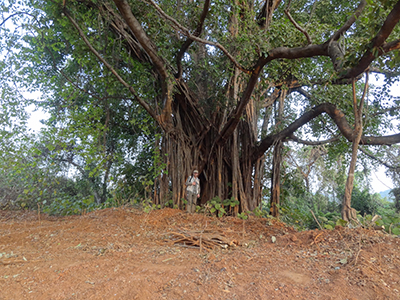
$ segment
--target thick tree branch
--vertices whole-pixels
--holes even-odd
[[[187,37],[192,40],[196,41],[200,43],[211,45],[216,47],[222,51],[234,64],[237,68],[246,73],[250,75],[251,71],[242,66],[229,52],[226,48],[217,42],[214,42],[203,39],[198,37],[193,34],[191,34],[189,29],[183,26],[176,20],[167,14],[152,0],[146,0],[149,1],[152,6],[154,6],[158,13],[165,19],[171,22],[174,29],[180,32]]]
[[[282,0],[265,0],[265,2],[257,16],[256,19],[257,24],[263,29],[264,29],[268,28],[270,23],[272,19],[273,13],[275,10],[279,5],[281,1]],[[290,5],[289,3],[288,8]]]
[[[263,66],[261,63],[261,59],[259,59],[258,65],[253,72],[248,82],[247,86],[239,103],[231,115],[221,131],[219,137],[216,141],[216,143],[224,143],[229,136],[231,136],[239,123],[241,117],[250,99],[258,80],[258,78]]]
[[[172,93],[173,83],[169,78],[165,63],[162,58],[158,54],[156,48],[145,32],[141,24],[135,17],[129,4],[126,0],[114,0],[114,4],[115,3],[123,18],[141,45],[150,57],[155,67],[159,73],[162,79],[162,93],[164,105],[162,114],[160,118],[156,119],[160,125],[166,128],[170,124],[171,120],[172,110],[172,104],[173,98]]]
[[[190,38],[188,38],[182,46],[180,50],[177,55],[176,59],[178,71],[176,75],[174,76],[178,79],[181,78],[182,74],[182,64],[181,60],[182,60],[184,54],[187,50],[194,40]],[[194,33],[193,32],[193,36],[199,37],[201,35],[203,28],[205,19],[208,13],[210,4],[210,0],[206,0],[204,4],[202,14],[200,15],[200,19],[197,27]]]
[[[354,130],[349,125],[343,112],[336,108],[336,106],[330,103],[324,103],[315,107],[308,111],[279,133],[268,136],[261,141],[259,145],[254,150],[252,160],[254,161],[260,157],[275,143],[280,140],[283,140],[291,136],[295,131],[323,113],[327,113],[332,119],[338,127],[341,133],[347,140],[352,142],[354,138]],[[367,145],[390,145],[400,143],[400,134],[396,134],[394,135],[377,137],[375,136],[362,136],[361,139],[360,144]]]
[[[400,39],[398,39],[391,42],[387,43],[385,43],[382,47],[382,54],[385,53],[395,50],[396,50],[400,49]]]
[[[400,19],[400,1],[398,1],[389,14],[381,28],[375,37],[372,39],[368,48],[356,66],[347,71],[343,78],[354,78],[366,70],[375,58],[383,53],[390,51],[399,47],[399,40],[387,44],[383,44],[392,32],[394,28],[398,23]]]
[[[224,143],[227,139],[234,131],[239,122],[242,115],[250,99],[258,80],[259,75],[263,67],[269,62],[275,59],[282,58],[292,59],[319,56],[327,56],[327,43],[317,45],[311,45],[304,47],[289,48],[285,47],[279,47],[272,50],[265,56],[260,57],[254,67],[246,88],[239,103],[231,115],[221,131],[217,142]]]
[[[294,26],[297,29],[304,34],[308,42],[308,44],[312,44],[312,41],[310,36],[307,31],[300,26],[293,18],[288,10],[286,10],[284,11],[287,16]]]
[[[134,88],[127,83],[118,73],[100,54],[91,44],[80,27],[79,26],[69,13],[67,9],[62,10],[66,16],[77,30],[79,34],[92,53],[110,70],[117,79],[120,82],[133,94],[136,100],[150,115],[153,119],[158,120],[160,119],[156,115],[153,110],[137,93]]]
[[[325,44],[310,45],[303,47],[287,48],[289,47],[278,47],[273,49],[267,53],[267,56],[263,56],[262,61],[265,64],[275,59],[283,58],[290,59],[294,59],[310,57],[319,56],[328,56],[328,43],[323,43]]]
[[[114,0],[114,4],[115,3],[123,18],[141,45],[145,50],[150,57],[164,81],[168,77],[168,73],[165,67],[164,61],[159,57],[155,48],[153,44],[143,29],[139,21],[135,17],[132,12],[132,10],[130,6],[126,0]]]
[[[118,35],[124,36],[124,41],[128,50],[128,52],[132,52],[131,56],[135,59],[139,60],[140,62],[144,62],[148,63],[153,64],[151,58],[140,44],[120,14],[116,12],[110,4],[106,3],[99,6],[99,10],[106,20],[109,20],[111,29]],[[153,69],[157,72],[156,68]]]

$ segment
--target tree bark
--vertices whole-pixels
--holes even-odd
[[[280,195],[281,181],[281,166],[282,160],[283,144],[282,140],[278,140],[274,147],[272,167],[271,188],[270,210],[271,216],[278,218],[279,216]],[[278,108],[277,112],[275,116],[275,126],[278,128],[282,126],[283,119],[284,103],[287,94],[287,90],[281,90],[278,100]]]
[[[353,107],[355,119],[355,134],[354,139],[352,145],[352,154],[349,169],[348,176],[346,181],[345,190],[344,196],[342,204],[342,219],[346,221],[357,220],[356,212],[351,206],[351,200],[352,192],[354,184],[354,175],[356,166],[357,158],[358,147],[361,139],[363,127],[362,120],[364,101],[365,97],[368,87],[368,73],[366,73],[366,81],[362,97],[360,101],[360,105],[358,107],[356,93],[355,81],[354,78],[352,83],[353,91]]]
[[[270,210],[270,214],[274,217],[279,218],[280,193],[280,189],[281,181],[280,183],[281,175],[281,167],[282,157],[283,143],[280,141],[278,141],[274,148],[273,159],[273,163],[271,182],[271,189]]]

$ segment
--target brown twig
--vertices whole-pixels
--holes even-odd
[[[314,240],[310,245],[316,244],[315,245],[319,242],[317,242],[318,237],[322,235],[324,233],[322,232],[318,234],[314,239]]]
[[[0,261],[0,264],[5,265],[9,265],[23,263],[37,262],[40,260],[31,260],[33,261],[25,260],[15,260],[13,261]]]
[[[284,11],[287,16],[294,26],[297,29],[304,34],[308,42],[308,44],[312,44],[312,41],[310,36],[307,31],[300,26],[293,18],[288,10],[286,10]]]
[[[321,225],[317,219],[315,215],[311,209],[310,210],[315,220],[319,226],[322,231],[323,229]]]
[[[354,265],[355,267],[360,253],[362,251],[361,247],[361,243],[362,237],[360,234],[359,245],[359,250],[355,258],[354,263]]]
[[[176,244],[188,246],[208,250],[212,249],[217,246],[224,248],[227,248],[238,244],[237,240],[227,240],[223,235],[212,233],[214,232],[209,232],[204,229],[201,231],[192,231],[172,232],[168,233],[173,236],[172,239],[177,238],[170,243],[175,246]]]
[[[176,20],[167,14],[152,0],[147,0],[157,11],[163,18],[171,22],[173,28],[192,40],[196,41],[200,43],[211,45],[216,47],[222,51],[233,63],[236,67],[245,73],[250,74],[251,74],[251,71],[247,69],[239,63],[227,49],[223,46],[217,42],[214,42],[203,39],[196,36],[190,33],[190,30],[182,25]]]

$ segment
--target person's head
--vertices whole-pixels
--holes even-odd
[[[196,177],[198,177],[198,172],[199,174],[198,170],[194,170],[193,172],[193,176]]]

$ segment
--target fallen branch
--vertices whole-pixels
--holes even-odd
[[[0,261],[0,264],[5,265],[9,265],[16,264],[25,263],[38,262],[38,260],[33,261],[31,260],[14,260],[12,261]]]
[[[220,247],[225,249],[239,245],[238,241],[234,240],[231,240],[220,234],[217,234],[214,232],[204,230],[202,231],[190,231],[170,232],[169,234],[172,241],[172,245],[178,245],[186,247],[203,249],[210,250],[214,249],[216,247]]]

